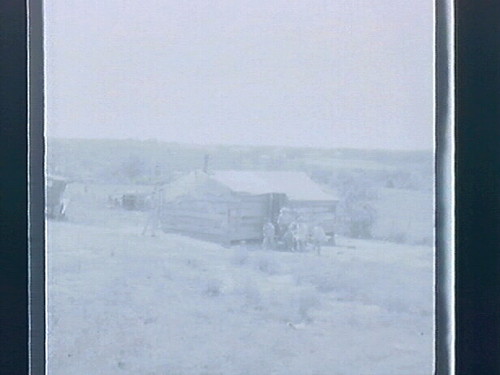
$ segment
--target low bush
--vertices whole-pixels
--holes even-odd
[[[222,283],[220,280],[216,279],[209,279],[204,286],[204,288],[203,293],[208,296],[213,297],[214,297],[218,296],[222,294]]]
[[[248,263],[249,257],[249,255],[248,250],[241,247],[237,247],[234,252],[233,256],[231,258],[231,263],[234,265],[238,265],[240,266]]]
[[[273,275],[278,273],[279,271],[279,263],[270,255],[265,255],[267,256],[262,256],[256,259],[256,266],[258,270],[269,275]]]

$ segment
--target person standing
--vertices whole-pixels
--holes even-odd
[[[160,226],[161,213],[163,194],[163,189],[155,189],[149,198],[149,210],[146,222],[141,235],[147,235],[148,231],[150,232],[152,237],[156,237],[156,231]]]
[[[267,222],[263,227],[263,241],[262,246],[264,250],[269,250],[274,249],[275,245],[275,240],[276,232],[275,227],[272,222]]]
[[[296,244],[295,237],[291,229],[290,228],[284,233],[283,238],[283,240],[285,245],[285,249],[288,251],[295,252],[296,248]]]
[[[278,229],[278,235],[280,238],[284,236],[293,220],[293,215],[289,208],[285,207],[282,207],[280,211],[279,215],[277,219]]]
[[[306,250],[307,243],[309,235],[309,228],[307,224],[303,219],[299,217],[296,227],[295,232],[296,243],[297,251],[302,252]]]
[[[313,249],[319,256],[321,253],[321,247],[323,243],[325,243],[328,238],[326,235],[322,226],[318,224],[317,224],[313,227],[311,235],[313,245]]]

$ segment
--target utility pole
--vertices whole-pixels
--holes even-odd
[[[205,154],[204,158],[204,162],[203,171],[204,173],[208,173],[208,168],[209,164],[210,156],[209,154]]]

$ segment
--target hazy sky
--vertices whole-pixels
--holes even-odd
[[[161,140],[186,143],[271,144],[302,146],[407,149],[431,149],[433,142],[433,0],[84,0],[51,0],[45,2],[46,11],[47,131],[48,136],[96,138],[156,138]]]

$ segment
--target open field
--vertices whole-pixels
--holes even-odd
[[[248,375],[270,374],[281,375],[405,375],[431,374],[433,357],[433,249],[429,246],[412,246],[376,241],[368,241],[339,238],[338,243],[346,247],[325,247],[322,255],[269,252],[242,246],[229,248],[172,234],[161,233],[156,238],[140,236],[145,213],[106,208],[105,197],[115,190],[93,185],[86,190],[76,184],[67,191],[71,201],[65,222],[48,221],[48,322],[49,374],[54,375],[80,374],[209,375],[223,374]]]
[[[424,191],[416,191],[401,189],[379,189],[377,199],[371,202],[377,213],[372,232],[375,237],[381,239],[386,239],[399,242],[418,244],[433,244],[434,222],[434,205],[432,192]]]

